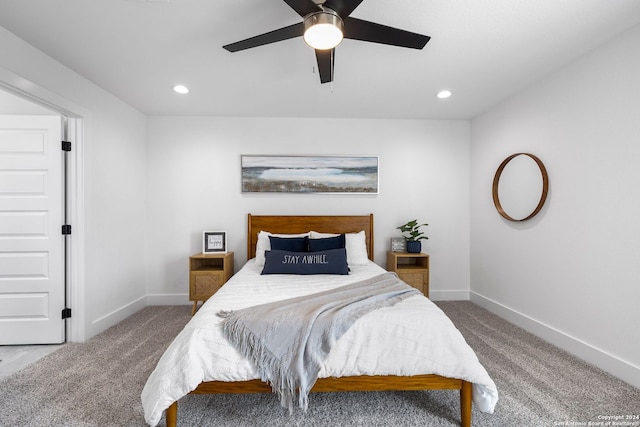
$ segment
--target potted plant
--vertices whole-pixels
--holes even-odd
[[[421,253],[421,244],[420,240],[427,239],[429,238],[420,230],[420,227],[427,226],[429,224],[418,224],[417,220],[412,220],[401,226],[397,227],[403,234],[403,237],[405,237],[407,242],[406,247],[407,252],[412,253]]]

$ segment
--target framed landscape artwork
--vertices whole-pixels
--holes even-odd
[[[378,157],[344,156],[283,156],[241,155],[242,192],[256,192],[297,193],[378,194]]]

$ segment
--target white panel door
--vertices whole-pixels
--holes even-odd
[[[36,344],[61,343],[65,341],[65,325],[61,315],[65,302],[64,265],[64,238],[61,232],[63,221],[64,206],[63,153],[61,149],[61,118],[56,116],[0,116],[0,344]]]

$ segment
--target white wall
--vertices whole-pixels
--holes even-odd
[[[246,214],[375,214],[375,261],[384,266],[390,237],[400,235],[396,227],[412,219],[428,222],[427,233],[430,239],[423,244],[423,251],[431,254],[431,294],[433,298],[468,299],[469,283],[469,127],[468,121],[335,120],[314,119],[208,118],[153,117],[148,120],[148,183],[147,282],[152,304],[186,302],[188,291],[188,256],[202,251],[201,235],[204,230],[224,230],[228,232],[230,250],[234,250],[236,270],[246,259]],[[240,158],[242,154],[347,155],[379,156],[379,195],[366,195],[242,194],[240,182]]]
[[[640,131],[640,25],[473,120],[471,127],[471,279],[472,299],[635,385],[640,387],[640,340],[637,329],[640,319]],[[525,223],[510,223],[499,216],[492,203],[491,186],[493,175],[500,162],[510,154],[523,151],[534,153],[545,163],[550,179],[550,196],[542,212],[534,219]]]
[[[146,117],[113,96],[0,27],[0,79],[12,78],[3,82],[84,117],[85,121],[84,144],[78,148],[84,157],[77,159],[77,170],[84,178],[75,184],[82,190],[84,217],[80,223],[72,224],[76,239],[81,238],[74,249],[82,251],[81,264],[74,266],[78,273],[74,293],[80,300],[72,301],[73,316],[72,320],[74,339],[81,340],[92,336],[146,305],[145,294],[143,251],[144,247],[144,226],[146,207]]]

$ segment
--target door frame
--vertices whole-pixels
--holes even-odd
[[[84,342],[86,338],[86,305],[84,244],[85,238],[84,157],[84,147],[85,141],[91,139],[87,132],[90,128],[91,116],[88,110],[36,84],[17,75],[10,71],[0,67],[0,89],[48,109],[57,115],[61,115],[66,122],[66,139],[72,142],[72,150],[67,155],[67,186],[65,190],[67,195],[67,218],[72,227],[72,234],[68,236],[66,265],[67,273],[66,293],[67,307],[72,308],[72,316],[67,321],[66,342]]]

